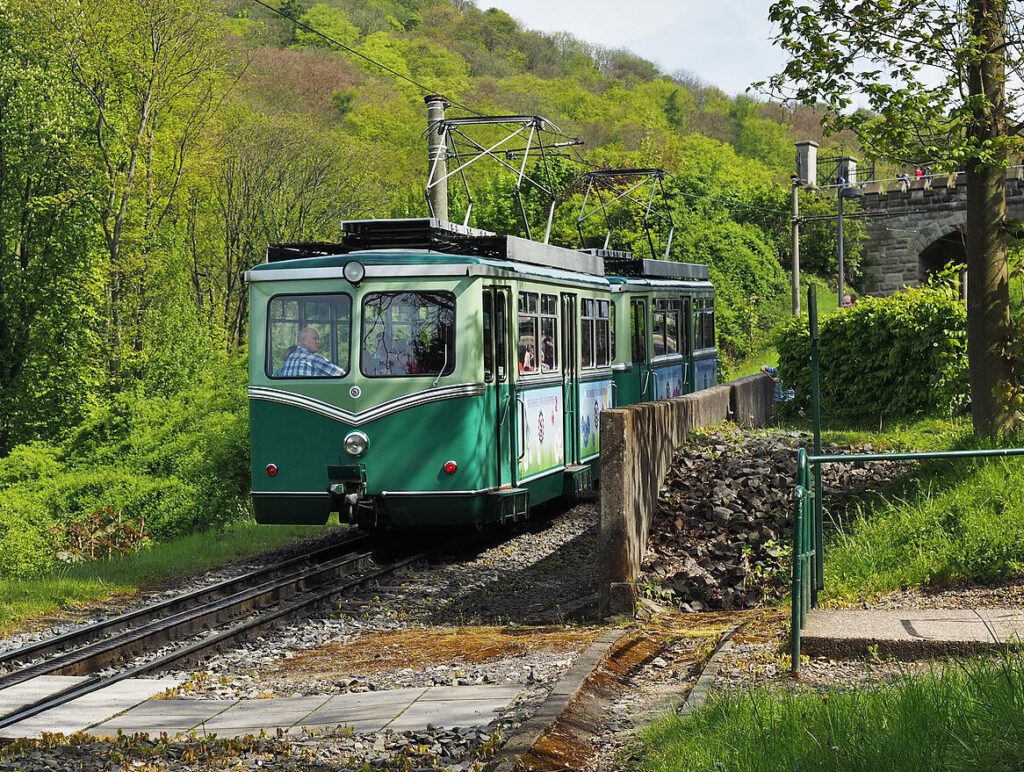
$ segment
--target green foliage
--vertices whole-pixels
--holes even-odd
[[[800,213],[802,217],[823,219],[815,219],[802,225],[800,236],[800,258],[802,270],[830,278],[834,286],[838,275],[838,244],[837,199],[832,196],[826,196],[804,191],[800,197]],[[856,214],[859,209],[859,204],[856,199],[848,197],[844,199],[844,283],[848,285],[855,282],[859,276],[863,253],[863,242],[867,237],[864,220],[845,215]]]
[[[963,409],[967,391],[966,312],[962,303],[948,292],[925,288],[908,290],[885,298],[864,297],[854,307],[819,321],[822,413],[827,419],[871,423],[931,414],[946,414]],[[796,389],[797,398],[786,407],[794,412],[808,412],[811,398],[810,345],[806,316],[783,324],[777,336],[780,373],[785,384]]]
[[[638,768],[647,772],[676,770],[690,772],[777,772],[841,770],[845,772],[873,772],[884,769],[906,772],[931,772],[935,770],[1016,770],[1024,751],[1024,715],[1019,708],[1024,685],[1024,658],[1017,652],[1004,654],[1000,661],[974,660],[957,667],[938,667],[920,676],[902,674],[891,684],[873,682],[855,689],[833,689],[820,694],[815,691],[761,688],[713,695],[702,709],[687,717],[672,716],[658,720],[642,734],[643,760]]]
[[[192,385],[169,396],[144,397],[141,393],[122,394],[108,405],[98,409],[60,445],[35,444],[20,447],[0,464],[0,576],[27,576],[50,568],[68,540],[49,538],[47,529],[90,520],[97,512],[110,510],[129,522],[143,524],[154,537],[163,540],[230,522],[245,512],[248,489],[247,415],[244,386],[245,372],[239,359],[210,364]]]
[[[728,358],[741,359],[756,350],[765,332],[778,323],[779,306],[771,300],[785,294],[787,287],[786,278],[775,256],[760,231],[754,225],[726,222],[719,224],[695,222],[677,237],[679,253],[684,261],[709,264],[712,281],[716,290],[716,328],[719,347]]]
[[[347,15],[340,9],[323,2],[317,2],[311,8],[297,20],[310,27],[317,30],[337,42],[346,45],[351,45],[359,38],[360,30],[349,19]],[[315,48],[324,48],[333,50],[335,45],[321,36],[297,26],[296,31],[297,45]]]
[[[1024,466],[1017,458],[1004,461],[960,462],[955,467],[949,462],[923,469],[914,490],[873,506],[869,512],[859,513],[829,538],[825,588],[830,597],[860,599],[891,590],[925,586],[941,587],[968,583],[994,583],[1018,576],[1024,569]]]

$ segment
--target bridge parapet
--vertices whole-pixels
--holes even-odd
[[[956,173],[905,180],[883,180],[867,182],[857,191],[862,210],[869,215],[865,222],[867,237],[864,247],[860,288],[868,294],[887,295],[909,286],[918,286],[932,272],[951,262],[963,262],[965,255],[965,239],[967,188],[964,173]],[[1006,171],[1007,215],[1015,219],[1024,219],[1024,167],[1014,166]]]

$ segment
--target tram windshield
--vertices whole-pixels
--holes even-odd
[[[381,377],[414,376],[434,376],[453,373],[455,364],[455,297],[449,292],[383,292],[369,294],[364,297],[362,315],[361,370],[366,376]]]
[[[349,372],[351,312],[351,298],[344,294],[321,294],[317,295],[283,295],[272,298],[268,307],[268,323],[266,357],[266,374],[273,378],[342,378]]]

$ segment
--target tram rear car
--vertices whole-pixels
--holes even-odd
[[[599,256],[428,222],[403,223],[396,246],[394,222],[347,224],[356,235],[343,245],[292,245],[271,249],[271,260],[249,272],[251,328],[250,401],[253,506],[259,523],[324,523],[332,511],[364,526],[468,525],[526,517],[531,505],[590,488],[599,471],[600,412],[612,406],[683,393],[705,383],[695,362],[702,361],[695,299],[712,297],[707,280],[685,281],[609,278]]]

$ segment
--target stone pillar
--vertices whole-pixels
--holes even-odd
[[[839,163],[839,175],[843,177],[849,185],[854,185],[857,181],[857,170],[858,162],[856,158],[850,157],[841,157]]]
[[[812,187],[817,187],[817,150],[819,146],[815,141],[806,140],[796,143],[797,155],[796,153],[797,167],[796,173],[803,186]]]

